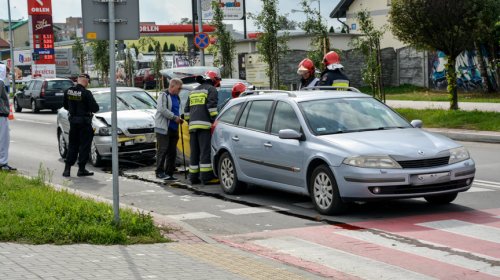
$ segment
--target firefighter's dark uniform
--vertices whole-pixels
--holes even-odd
[[[205,183],[215,178],[214,177],[210,156],[211,126],[217,115],[218,91],[212,84],[211,80],[206,80],[190,93],[184,109],[184,118],[189,122],[190,144],[191,153],[190,157],[189,174],[189,178],[192,183],[198,183],[200,180]]]
[[[329,70],[331,69],[326,69],[326,70],[322,72],[320,80],[318,86],[330,86],[345,87],[349,87],[350,82],[349,81],[348,77],[339,69]]]
[[[78,156],[79,173],[84,172],[86,164],[89,158],[91,145],[93,139],[94,133],[92,126],[92,121],[93,113],[98,112],[99,106],[96,102],[91,92],[81,85],[79,84],[66,90],[63,103],[64,108],[68,111],[68,119],[70,124],[69,137],[68,151],[65,162],[68,170],[73,165],[74,165]]]

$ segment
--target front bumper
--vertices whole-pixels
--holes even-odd
[[[119,135],[118,140],[118,153],[119,157],[154,157],[156,154],[156,139],[154,133],[147,134],[128,136],[123,135]],[[94,142],[97,150],[100,156],[106,158],[111,157],[112,153],[112,136],[104,136],[94,135]]]
[[[359,201],[383,199],[411,198],[432,195],[466,191],[471,187],[475,174],[475,165],[474,160],[470,159],[458,163],[436,167],[426,168],[390,169],[361,168],[345,165],[343,164],[337,167],[331,167],[334,172],[342,199],[346,201]]]

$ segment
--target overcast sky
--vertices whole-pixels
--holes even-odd
[[[154,21],[158,24],[167,24],[178,23],[182,17],[191,17],[191,0],[140,0],[140,20],[146,22]],[[52,0],[53,16],[53,22],[63,23],[68,16],[81,17],[81,0]],[[291,13],[291,8],[300,9],[300,0],[279,0],[279,13],[284,14],[288,13],[290,19],[300,22],[305,20],[304,13]],[[12,19],[27,19],[27,0],[10,0],[11,12]],[[336,27],[341,25],[334,19],[330,19],[329,15],[340,0],[319,0],[321,7],[321,13],[324,18],[328,20],[328,26],[332,26]],[[247,8],[247,12],[258,13],[262,5],[260,0],[246,0]],[[1,6],[6,8],[0,9],[0,18],[4,19],[8,19],[7,0],[1,0]],[[243,21],[239,20],[232,20],[225,23],[233,24],[235,29],[243,30]],[[248,31],[253,31],[256,29],[250,21],[246,23]],[[314,0],[310,3],[312,7],[318,7],[318,0]]]

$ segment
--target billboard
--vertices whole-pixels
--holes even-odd
[[[51,2],[51,0],[28,0],[28,15],[38,15],[43,14],[48,15],[52,15]]]
[[[28,0],[28,10],[30,25],[30,42],[33,49],[33,53],[37,54],[38,58],[34,63],[32,70],[32,74],[40,75],[44,77],[55,77],[55,64],[54,41],[51,0]],[[41,67],[34,67],[38,65]]]
[[[224,20],[239,20],[243,19],[244,15],[243,10],[243,0],[201,0],[202,18],[204,20],[213,20],[214,12],[212,8],[212,2],[217,3],[221,8],[223,12],[224,16]]]

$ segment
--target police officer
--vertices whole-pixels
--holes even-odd
[[[218,92],[216,88],[220,86],[221,79],[217,73],[213,71],[209,71],[205,73],[204,77],[200,76],[196,79],[201,84],[189,94],[184,111],[184,118],[189,122],[190,144],[191,153],[189,171],[189,178],[192,184],[205,183],[216,183],[211,164],[210,153],[211,131],[211,125],[214,121],[218,113],[217,109],[218,99]]]
[[[89,85],[90,78],[88,74],[79,74],[76,86],[71,87],[65,91],[63,105],[68,112],[68,119],[70,123],[68,153],[65,162],[65,168],[63,174],[64,177],[69,177],[71,166],[74,165],[78,156],[78,162],[79,168],[76,176],[91,176],[95,173],[85,170],[85,166],[88,160],[92,141],[94,134],[92,123],[93,114],[99,110],[99,107],[90,91],[85,88]]]
[[[348,78],[342,71],[343,67],[340,63],[340,58],[338,54],[334,51],[330,51],[323,57],[323,62],[326,67],[325,71],[322,72],[320,80],[318,85],[321,86],[349,87],[350,82]]]
[[[311,87],[316,86],[319,81],[319,79],[315,77],[315,67],[313,61],[307,58],[305,58],[299,63],[297,72],[301,77],[300,81],[299,90],[306,87]]]

